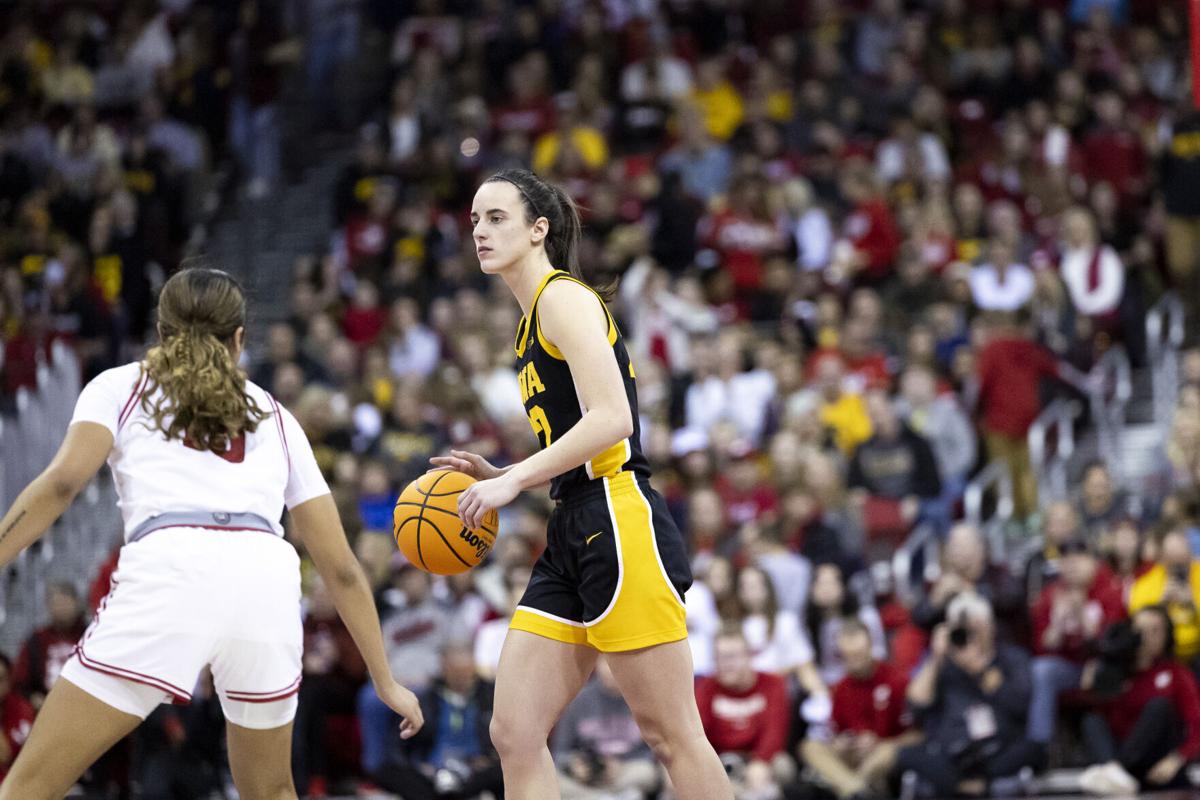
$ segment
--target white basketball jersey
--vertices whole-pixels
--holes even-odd
[[[223,456],[192,447],[177,439],[168,441],[142,406],[147,380],[137,362],[105,371],[86,385],[77,402],[72,422],[100,423],[111,431],[115,440],[108,460],[114,479],[127,536],[149,517],[168,512],[213,512],[254,513],[270,521],[280,535],[283,506],[290,508],[329,492],[305,435],[295,418],[265,391],[247,380],[246,391],[268,415],[254,430],[237,439]]]

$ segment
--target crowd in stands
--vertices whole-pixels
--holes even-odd
[[[619,279],[613,307],[636,365],[644,451],[690,547],[695,582],[686,597],[701,719],[744,798],[980,795],[1020,790],[1037,770],[1083,766],[1083,787],[1101,795],[1184,783],[1200,751],[1200,347],[1183,352],[1175,415],[1152,481],[1127,486],[1118,464],[1089,463],[1063,496],[1047,496],[1030,461],[1027,432],[1048,398],[1081,392],[1081,375],[1114,346],[1145,365],[1144,313],[1165,290],[1179,291],[1193,326],[1200,317],[1200,121],[1186,86],[1186,20],[1181,5],[1131,0],[774,0],[762,2],[312,2],[299,4],[338,20],[309,41],[307,70],[320,81],[356,42],[382,41],[387,75],[335,188],[330,246],[296,261],[286,321],[271,325],[248,372],[296,415],[311,440],[376,593],[394,672],[423,696],[427,729],[401,743],[317,577],[306,570],[305,668],[295,740],[297,786],[309,796],[370,785],[411,797],[499,796],[498,760],[488,738],[492,685],[507,622],[544,544],[549,500],[530,493],[501,511],[501,536],[483,565],[460,577],[435,579],[402,560],[389,536],[397,493],[451,446],[509,464],[534,450],[512,363],[519,308],[474,263],[467,210],[478,182],[500,167],[529,166],[566,188],[584,209],[583,263],[596,283]],[[277,185],[270,99],[292,54],[273,25],[290,4],[258,0],[229,15],[203,2],[69,14],[11,27],[2,44],[1,316],[9,391],[41,336],[70,335],[104,364],[114,338],[144,335],[156,264],[171,265],[185,233],[171,209],[202,157],[234,153],[256,194]],[[671,796],[603,666],[556,728],[550,744],[568,799]],[[163,707],[125,753],[131,781],[158,796],[201,796],[223,780],[212,686],[188,708]],[[16,747],[83,612],[66,586],[59,611],[18,656],[0,714],[0,759]],[[998,558],[979,529],[963,521],[962,493],[972,474],[997,460],[1012,473],[1018,552]],[[940,555],[903,588],[888,571],[888,556],[918,527],[933,530]]]

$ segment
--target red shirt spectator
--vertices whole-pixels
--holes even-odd
[[[12,689],[12,666],[7,657],[0,655],[0,783],[4,780],[11,765],[19,753],[31,729],[35,714],[33,707],[26,698]]]
[[[849,674],[832,689],[832,723],[836,733],[852,732],[857,733],[870,732],[882,739],[892,738],[907,730],[905,695],[907,680],[906,676],[889,664],[878,663],[870,677],[862,678]]]
[[[757,672],[752,667],[749,647],[739,631],[718,636],[715,645],[716,675],[698,679],[696,687],[697,702],[706,736],[718,753],[743,753],[753,760],[767,762],[784,750],[789,730],[791,705],[785,681],[781,676]]]
[[[873,197],[858,204],[854,211],[846,218],[843,230],[846,237],[863,258],[862,273],[869,278],[877,280],[884,278],[892,272],[902,239],[890,209],[884,199]]]
[[[37,708],[57,679],[63,667],[73,654],[76,645],[86,629],[79,598],[74,586],[68,583],[61,583],[50,586],[47,599],[51,620],[49,625],[34,631],[22,647],[13,674],[13,687],[29,697]]]
[[[1002,434],[1014,439],[1023,439],[1040,411],[1040,379],[1044,377],[1056,377],[1059,373],[1057,362],[1046,349],[1013,330],[998,332],[983,348],[978,360],[979,400],[983,427],[989,432]]]
[[[1200,696],[1195,679],[1188,668],[1169,657],[1163,657],[1147,669],[1136,673],[1127,680],[1121,694],[1106,707],[1105,715],[1111,731],[1120,742],[1130,735],[1144,707],[1155,697],[1165,697],[1185,724],[1187,738],[1175,749],[1187,762],[1200,755]]]
[[[1050,628],[1056,604],[1067,602],[1071,594],[1080,591],[1073,585],[1075,565],[1069,560],[1083,558],[1094,561],[1093,556],[1063,551],[1063,577],[1043,588],[1031,611],[1033,631],[1033,650],[1038,655],[1057,655],[1081,665],[1092,655],[1087,645],[1104,629],[1125,616],[1125,606],[1120,585],[1107,567],[1093,568],[1094,575],[1087,589],[1078,612],[1059,624],[1060,637],[1056,647],[1048,647],[1046,641],[1046,631]]]

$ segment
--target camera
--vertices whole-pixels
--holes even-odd
[[[1189,583],[1189,569],[1187,565],[1172,566],[1169,573],[1170,580],[1176,582],[1186,585]]]
[[[948,636],[949,642],[951,646],[958,649],[962,649],[970,644],[972,636],[970,628],[966,625],[964,619],[950,628]]]
[[[1098,666],[1093,680],[1092,691],[1101,698],[1112,698],[1120,694],[1124,682],[1131,673],[1141,644],[1141,634],[1134,628],[1131,620],[1126,619],[1109,626],[1100,637],[1097,647],[1098,651]]]

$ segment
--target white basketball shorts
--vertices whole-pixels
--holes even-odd
[[[181,527],[161,529],[122,549],[110,591],[61,676],[117,709],[144,719],[161,702],[189,703],[203,667],[211,666],[213,681],[227,720],[244,727],[266,729],[282,726],[294,718],[301,673],[302,639],[299,558],[291,545],[276,536],[258,531],[229,531]]]

